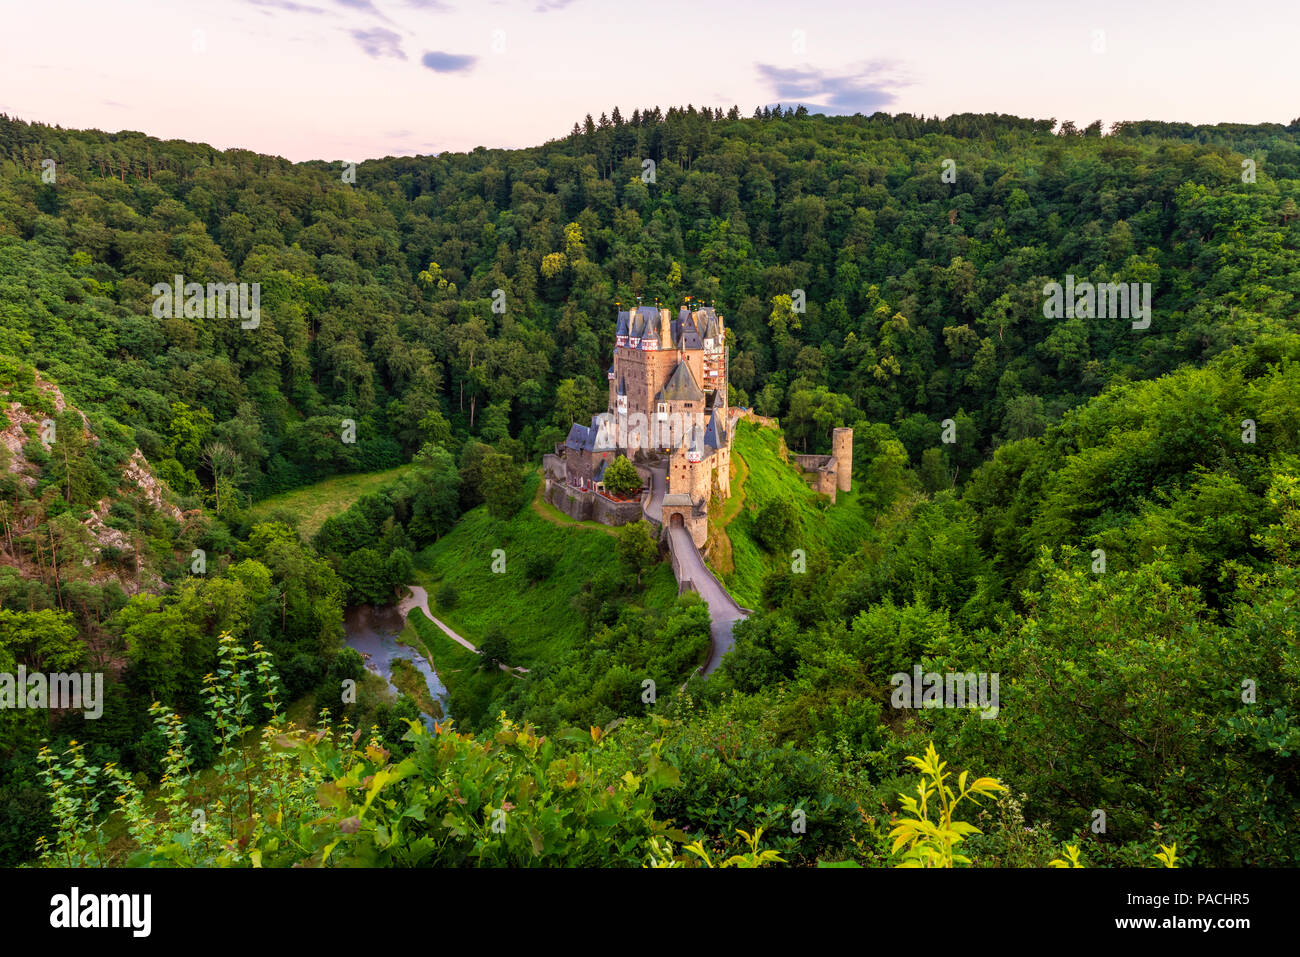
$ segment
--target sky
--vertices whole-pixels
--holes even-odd
[[[1299,1],[1265,0],[1234,5],[1196,0],[1097,0],[1088,4],[1026,0],[834,0],[182,0],[0,0],[0,114],[67,127],[128,130],[302,159],[343,160],[534,145],[565,135],[584,115],[656,105],[737,106],[748,116],[758,105],[804,103],[813,112],[845,114],[994,112],[1088,123],[1148,119],[1189,122],[1289,122],[1300,115]]]

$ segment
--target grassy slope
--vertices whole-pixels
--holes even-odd
[[[597,570],[616,562],[615,541],[603,526],[585,527],[586,523],[557,524],[527,506],[506,522],[493,519],[483,506],[466,513],[449,533],[417,556],[417,581],[427,589],[434,614],[470,642],[478,645],[489,626],[497,624],[504,628],[512,643],[512,664],[527,667],[557,657],[561,649],[582,639],[584,624],[572,605],[572,599]],[[666,607],[676,595],[676,584],[667,561],[646,572],[645,606]],[[555,565],[548,579],[531,585],[523,574],[526,555],[539,550],[555,555]],[[435,593],[443,582],[452,582],[459,596],[453,608],[438,607]],[[492,572],[493,550],[505,551],[505,573]],[[531,478],[526,492],[532,500],[538,475]]]
[[[737,465],[737,481],[733,483],[733,495],[723,508],[721,524],[730,540],[733,570],[722,575],[723,581],[739,603],[750,608],[758,608],[763,578],[778,567],[789,567],[789,554],[772,555],[764,551],[753,538],[753,517],[756,511],[773,498],[787,496],[795,502],[800,524],[790,548],[804,548],[809,559],[822,550],[838,555],[856,551],[866,537],[869,525],[858,502],[858,490],[838,493],[836,505],[819,508],[817,494],[804,482],[795,466],[780,459],[780,432],[742,420],[737,425],[734,450],[743,460],[744,469]],[[743,489],[743,508],[728,508]]]
[[[280,508],[288,509],[299,517],[301,531],[310,538],[328,517],[342,513],[363,495],[376,490],[406,472],[411,466],[405,465],[383,471],[337,476],[306,487],[273,496],[255,504],[249,510],[252,517],[257,520]]]

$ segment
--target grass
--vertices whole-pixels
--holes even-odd
[[[796,467],[781,460],[779,451],[781,432],[742,420],[737,425],[732,461],[743,461],[747,474],[733,482],[732,500],[741,500],[732,511],[730,499],[721,512],[719,523],[729,537],[732,569],[720,577],[738,603],[751,608],[759,607],[763,578],[780,567],[789,567],[789,553],[769,554],[753,538],[754,517],[760,507],[777,497],[789,497],[795,504],[799,524],[790,549],[803,548],[810,562],[817,553],[843,555],[856,551],[868,535],[870,526],[858,501],[858,491],[838,492],[836,505],[825,504],[807,484]]]
[[[732,495],[723,503],[718,520],[719,527],[725,529],[739,513],[745,499],[745,487],[749,474],[749,467],[742,454],[733,446],[731,461],[734,466],[735,474],[731,481]]]
[[[617,536],[616,529],[598,522],[590,520],[579,521],[572,518],[558,508],[546,501],[543,496],[544,490],[544,483],[539,479],[537,483],[537,491],[532,500],[531,507],[539,516],[556,525],[584,528],[599,531],[611,536]]]
[[[511,642],[511,664],[530,667],[556,658],[561,647],[582,640],[586,626],[571,602],[597,571],[617,562],[613,529],[594,523],[558,522],[529,507],[505,521],[494,519],[483,506],[466,513],[447,535],[421,552],[416,559],[416,581],[428,590],[432,613],[469,641],[480,646],[484,635],[494,624],[504,629]],[[670,565],[665,561],[646,571],[643,605],[665,608],[677,595]],[[525,573],[526,559],[539,551],[554,558],[553,570],[541,581],[529,582]],[[452,608],[438,605],[437,590],[446,581],[456,588],[457,600]],[[504,572],[493,572],[496,550],[503,552]],[[527,489],[530,499],[536,491],[531,485]],[[540,482],[536,474],[528,482]]]
[[[423,674],[417,669],[413,663],[405,659],[399,658],[391,662],[392,683],[405,695],[413,701],[422,712],[436,719],[441,719],[443,715],[442,706],[432,697]]]
[[[397,478],[410,469],[410,464],[383,471],[336,476],[306,487],[279,494],[263,500],[250,507],[249,514],[254,521],[263,519],[276,510],[285,509],[297,516],[300,530],[308,539],[316,533],[327,518],[342,513],[362,496],[375,491]]]
[[[497,682],[515,680],[497,668],[481,669],[482,658],[451,639],[420,610],[416,609],[409,614],[406,628],[402,634],[401,641],[425,653],[448,692],[448,701],[451,718],[468,718],[463,712],[468,708],[472,711],[477,703],[488,701],[492,696]]]

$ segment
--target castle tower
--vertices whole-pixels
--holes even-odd
[[[853,430],[849,428],[837,428],[833,430],[832,443],[832,453],[836,463],[836,485],[839,491],[849,492],[851,488],[853,444]]]

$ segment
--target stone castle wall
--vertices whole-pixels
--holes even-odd
[[[614,502],[595,492],[578,490],[558,482],[548,480],[544,494],[545,500],[576,521],[596,521],[606,525],[617,526],[635,522],[643,516],[640,501]]]
[[[808,472],[816,472],[832,461],[834,457],[830,455],[802,454],[796,454],[792,456],[797,466],[801,471]]]

